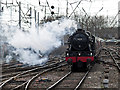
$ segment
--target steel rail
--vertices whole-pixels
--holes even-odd
[[[109,48],[110,50],[114,52],[117,56],[118,57],[120,58],[120,56],[116,51],[116,50]]]
[[[108,52],[113,60],[113,61],[115,64],[119,72],[120,72],[120,67],[116,61],[116,60],[110,51],[111,50],[106,49],[108,48],[102,48]]]
[[[3,83],[2,84],[1,86],[0,84],[0,89],[1,89],[8,83],[15,78],[16,78],[21,75],[23,75],[27,73],[32,72],[36,70],[48,68],[54,66],[56,66],[61,63],[65,61],[64,60],[58,63],[55,63],[41,67],[32,69],[30,70],[25,71],[22,73],[20,73],[14,76],[7,80]]]
[[[112,54],[113,53],[109,52],[111,57],[116,65],[118,70],[119,70],[120,73],[120,67],[116,61],[116,60]]]
[[[52,85],[45,90],[51,90],[57,85],[61,82],[67,77],[71,74],[71,71],[65,75],[60,79]]]
[[[41,75],[48,72],[61,67],[64,66],[66,66],[68,64],[66,63],[52,68],[47,69],[40,73],[39,73],[31,78],[27,83],[25,87],[25,90],[28,90],[30,85],[34,79],[35,79]]]
[[[83,77],[75,88],[74,90],[78,90],[79,88],[82,84],[86,78],[88,74],[90,71],[91,70],[87,71]]]

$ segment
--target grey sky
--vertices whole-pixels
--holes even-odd
[[[98,14],[99,15],[103,15],[107,16],[105,15],[111,16],[115,16],[117,14],[118,10],[118,1],[120,0],[82,0],[82,3],[78,6],[80,7],[75,10],[79,12],[80,12],[81,9],[81,12],[83,7],[86,11],[88,13],[91,15],[95,15],[97,12]],[[66,2],[67,0],[47,0],[48,1],[50,6],[53,5],[55,6],[55,11],[56,13],[58,9],[58,5],[60,8],[60,12],[63,14],[65,14],[66,10],[65,11],[66,7]],[[23,3],[28,3],[36,6],[36,9],[41,10],[39,9],[43,9],[39,7],[39,2],[37,1],[40,1],[42,5],[45,5],[46,0],[17,0],[18,1],[21,1]],[[80,0],[68,0],[68,2],[70,3],[77,2],[77,3],[72,4],[72,6],[74,9]],[[72,11],[71,5],[69,4],[68,4],[69,12],[68,11],[69,15]],[[99,13],[98,12],[103,6],[103,10],[100,12]],[[11,2],[12,0],[6,0],[9,2]],[[4,2],[5,2],[7,1],[5,0],[1,0]],[[16,0],[13,0],[14,3],[15,2],[17,1]],[[90,2],[91,1],[93,2]]]
[[[103,6],[103,10],[102,11],[97,14],[99,15],[103,14],[106,15],[111,15],[109,16],[114,15],[116,15],[118,10],[118,1],[120,0],[91,0],[93,2],[89,2],[90,0],[83,0],[81,4],[79,6],[80,9],[83,7],[86,11],[88,13],[92,15],[95,15]],[[59,5],[61,9],[66,8],[66,0],[48,0],[48,1],[50,5],[54,5],[54,6],[58,7],[58,5]],[[40,0],[28,0],[23,0],[26,1],[38,6],[38,1]],[[78,2],[81,0],[68,0],[69,4],[70,3],[78,1]],[[71,13],[72,9],[70,5],[71,4],[68,5],[69,9],[69,13]],[[72,4],[73,8],[75,8],[75,6],[79,3],[74,3],[76,4]],[[39,1],[41,1],[41,4],[45,2],[47,0],[41,0]],[[22,2],[24,1],[22,0],[21,0]],[[77,9],[78,10],[79,12],[79,9]],[[63,9],[62,11],[64,11]]]

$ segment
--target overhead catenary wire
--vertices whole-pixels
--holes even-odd
[[[40,6],[33,5],[29,3],[30,6],[28,7],[33,7],[34,6],[34,9],[30,8],[24,6],[29,4],[27,3],[29,2],[27,2],[22,3],[21,1],[21,6],[26,9],[27,9],[27,12],[24,12],[21,8],[20,12],[21,10],[21,14],[20,18],[21,16],[21,21],[22,21],[26,24],[27,24],[28,27],[30,27],[28,23],[31,23],[29,21],[28,14],[30,11],[30,9],[34,10],[36,8],[40,7],[39,8],[42,6],[43,7],[49,7],[49,10],[50,8],[48,1],[46,0],[47,4],[48,5],[40,5]],[[7,2],[2,2],[3,5],[6,5],[7,9],[11,8],[10,7],[17,7],[19,10],[19,4],[18,0],[15,0],[14,4],[13,1],[13,0],[12,1],[12,2],[8,3],[7,0],[5,1]],[[14,20],[10,20],[7,22],[11,22],[14,21]],[[15,13],[17,11],[18,12],[20,11],[15,9]],[[17,27],[19,24],[18,22]],[[30,19],[32,18],[31,16]],[[18,21],[20,20],[16,20]],[[27,0],[25,0],[25,1],[26,1]],[[40,0],[39,1],[40,3]],[[9,3],[9,6],[8,5]],[[52,10],[50,10],[50,11],[51,11]],[[15,22],[16,22],[16,21],[15,21]]]
[[[51,11],[51,9],[49,4],[47,0],[46,1],[46,2],[49,8],[50,13]]]
[[[69,16],[70,18],[72,14],[75,14],[75,11],[76,9],[83,0],[78,0],[80,1],[76,1],[69,4],[73,4],[78,3],[76,7],[75,7],[73,11]],[[50,13],[51,11],[50,4],[49,4],[48,0],[46,0],[47,4],[46,7],[49,7]],[[13,0],[12,1],[12,2],[9,3],[7,2],[7,3],[12,5],[10,6],[19,6],[17,5],[14,3],[13,2],[13,1]],[[39,6],[33,5],[30,3],[28,2],[26,2],[30,4],[29,5],[36,7],[34,8],[41,7]],[[43,0],[38,0],[39,5],[41,5],[41,1]],[[103,8],[103,7],[97,12],[97,13],[101,11]],[[113,22],[114,24],[114,20],[113,20],[110,25],[112,25]],[[93,1],[90,0],[91,4]],[[26,4],[22,3],[20,3],[24,5]],[[19,1],[15,0],[17,2]],[[26,1],[28,0],[24,0]],[[44,4],[43,6],[45,6]],[[102,1],[103,1],[104,0],[102,0]],[[4,2],[4,4],[5,4],[5,3]],[[26,15],[26,14],[25,13],[25,15]],[[117,17],[117,16],[116,15],[116,17]],[[7,0],[6,0],[6,1],[7,1]]]
[[[73,11],[69,16],[70,19],[71,16],[77,8],[82,1],[82,0],[79,1],[79,2]]]
[[[110,25],[111,26],[114,22],[120,12],[120,9],[117,14],[115,16]]]
[[[73,11],[73,7],[72,4],[73,4],[75,3],[70,3],[68,2],[70,5]],[[73,12],[74,14],[75,17],[75,12]],[[77,2],[76,1],[76,3],[77,3]]]

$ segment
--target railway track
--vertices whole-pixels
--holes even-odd
[[[62,61],[62,59],[57,60],[59,59],[55,60],[53,57],[53,59],[48,61],[45,65],[41,66],[42,65],[28,66],[18,67],[15,65],[8,66],[7,64],[8,67],[5,67],[5,69],[2,68],[2,75],[0,77],[1,82],[2,82],[8,79],[13,76],[23,72],[29,70],[42,67],[46,65],[48,65],[52,63],[56,63]],[[10,67],[12,68],[9,68]]]
[[[72,72],[67,73],[66,75],[61,78],[61,79],[59,79],[57,82],[54,83],[54,84],[49,87],[46,90],[54,90],[54,89],[65,89],[65,88],[68,89],[69,88],[73,89],[73,90],[78,90],[84,81],[90,71],[87,71],[86,73],[80,73],[79,71],[78,73],[72,73]],[[70,82],[70,80],[72,81]],[[71,83],[72,82],[72,83]],[[74,84],[73,84],[74,83]]]
[[[67,80],[71,82],[67,83],[66,82],[67,88],[65,89],[69,88],[72,88],[74,87],[70,87],[72,86],[68,84],[71,83],[71,84],[75,83],[73,82],[76,81],[75,84],[74,89],[77,90],[79,87],[80,89],[80,87],[85,79],[89,73],[90,71],[85,72],[87,73],[82,72],[74,73],[70,71],[71,72],[66,73],[66,71],[63,71],[62,74],[63,72],[62,76],[60,73],[62,73],[60,72],[55,71],[51,72],[53,71],[50,72],[46,74],[47,73],[43,74],[39,74],[34,77],[30,80],[29,80],[25,86],[25,90],[34,89],[45,89],[49,90],[59,88],[63,87],[61,88],[64,88],[64,85],[65,83],[60,86],[62,87],[58,87],[59,86],[58,84],[62,83],[64,80],[64,78],[67,82]],[[46,78],[47,76],[48,80],[50,77],[51,82],[47,82],[43,80],[42,82],[41,80],[42,78]],[[98,56],[99,52],[98,52],[96,56]],[[65,69],[69,70],[68,68]],[[55,80],[52,79],[54,78]],[[58,78],[59,76],[59,80]]]
[[[104,48],[104,50],[106,50],[109,54],[112,59],[118,70],[120,72],[120,60],[119,60],[119,55],[115,52],[116,51],[110,48]],[[116,56],[118,56],[116,57]],[[118,58],[117,58],[118,57]]]
[[[82,84],[86,78],[90,71],[90,70],[86,72],[72,72],[68,69],[71,69],[67,67],[69,66],[64,66],[66,67],[62,67],[62,71],[60,70],[61,71],[57,70],[59,71],[54,70],[48,73],[46,73],[42,75],[38,76],[40,77],[37,76],[30,80],[25,87],[25,90],[36,89],[41,89],[52,90],[56,89],[54,90],[61,89],[69,89],[71,88],[73,90],[73,89],[75,90],[79,89]],[[48,80],[48,82],[43,80],[42,82],[41,80],[42,78],[46,78],[46,77],[52,81],[49,82]],[[35,82],[38,81],[40,82]]]
[[[60,64],[64,62],[65,61],[62,61],[58,63],[49,64],[51,65],[46,65],[42,67],[35,68],[30,70],[25,71],[14,76],[10,78],[1,84],[0,88],[3,90],[7,89],[12,90],[10,89],[15,89],[15,88],[24,86],[29,80],[30,79],[39,73],[43,71],[48,68],[55,67]]]
[[[2,75],[4,73],[8,73],[12,71],[13,72],[24,71],[35,68],[43,66],[43,65],[35,65],[31,66],[23,64],[11,64],[13,65],[9,64],[11,65],[8,64],[7,65],[3,65],[2,68]],[[58,62],[60,60],[56,59],[58,60],[51,59],[53,60],[48,60],[48,61],[45,65],[47,65],[53,62],[54,64],[54,62]]]
[[[116,59],[115,57],[110,51],[110,55],[114,62],[120,74],[120,61],[117,57]]]
[[[109,49],[105,48],[104,47],[101,51],[99,56],[98,57],[98,63],[95,64],[94,67],[89,74],[88,78],[86,79],[85,79],[84,83],[81,88],[83,88],[83,90],[87,88],[87,89],[92,88],[100,88],[98,89],[102,88],[101,89],[103,88],[108,88],[114,90],[120,90],[117,88],[120,88],[119,85],[119,73],[117,68],[116,68],[117,66],[112,58],[111,54],[110,53]],[[109,86],[106,87],[105,84]],[[116,54],[115,56],[117,57]]]
[[[58,73],[56,72],[59,69],[64,67],[67,67],[67,63],[60,65],[56,67],[50,68],[36,75],[37,75],[32,78],[27,83],[25,87],[25,90],[29,90],[29,89],[37,89],[37,88],[33,88],[34,86],[33,84],[36,81],[36,79],[38,79],[38,78],[40,79],[40,77],[45,77],[45,75],[47,75],[47,77],[50,77],[50,76],[53,77],[54,75],[53,74],[55,74],[58,75]],[[42,89],[43,87],[40,87],[38,89]],[[51,79],[54,79],[54,78],[51,78]],[[45,84],[45,85],[48,85],[48,84]],[[61,74],[63,74],[62,72]],[[49,76],[49,75],[51,75]],[[55,72],[54,71],[55,71]],[[54,72],[54,73],[53,72]],[[48,80],[49,81],[49,80]],[[50,81],[51,81],[51,80]],[[32,87],[31,86],[32,86]]]
[[[115,57],[119,59],[120,59],[120,56],[118,52],[120,51],[117,50],[112,48],[108,48],[112,54],[114,54]]]
[[[12,78],[10,78],[1,84],[0,88],[3,90],[21,90],[37,89],[41,89],[54,90],[63,88],[68,89],[68,88],[76,90],[80,89],[82,84],[89,73],[91,71],[85,72],[75,72],[75,73],[68,71],[68,69],[66,65],[67,64],[63,62],[65,61],[61,61],[61,65],[60,63],[56,63],[53,61],[54,62],[53,64],[49,66],[50,63],[45,66],[35,66],[37,67],[26,71],[23,71],[21,74],[20,72],[12,73],[16,76],[12,77],[13,75],[9,76]],[[117,67],[118,71],[120,71],[119,64],[119,57],[115,52],[115,50],[113,50],[110,48],[102,48],[104,49],[100,51],[105,51],[102,56],[103,58],[102,57],[104,64],[103,63],[103,67],[105,63],[105,65],[109,65],[111,69],[112,66]],[[66,67],[65,70],[61,69],[59,73],[58,71],[60,70],[57,68],[61,68],[65,66]],[[6,77],[10,75],[11,74],[5,75],[1,76],[3,77]],[[48,81],[46,81],[42,80],[44,79]],[[113,73],[111,70],[110,73]],[[110,81],[110,82],[114,83],[111,81]],[[66,71],[67,69],[67,73]],[[73,84],[74,82],[74,86]],[[49,78],[46,78],[47,77]],[[73,78],[74,77],[76,78]],[[53,79],[55,80],[52,80]]]
[[[120,69],[119,60],[120,62],[118,54],[115,52],[118,52],[114,49],[110,48],[103,48],[104,54],[103,52],[104,56],[102,56],[102,57],[104,64],[103,63],[104,69],[104,79],[102,80],[107,79],[109,81],[108,84],[109,87],[106,88],[114,88],[112,87],[116,88],[120,88],[119,85],[119,79]]]
[[[116,54],[116,56],[120,58],[120,47],[116,45],[114,46],[105,46],[105,48],[106,48],[112,52],[112,53]]]

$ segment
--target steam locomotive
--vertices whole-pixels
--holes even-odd
[[[66,58],[67,63],[71,65],[71,70],[74,71],[81,71],[88,70],[91,65],[91,62],[92,64],[95,60],[96,49],[97,49],[101,47],[101,43],[99,39],[98,41],[95,36],[91,35],[91,33],[89,32],[85,32],[85,30],[79,29],[77,29],[77,31],[71,35],[68,39],[68,47],[66,51],[66,55],[65,60]]]

